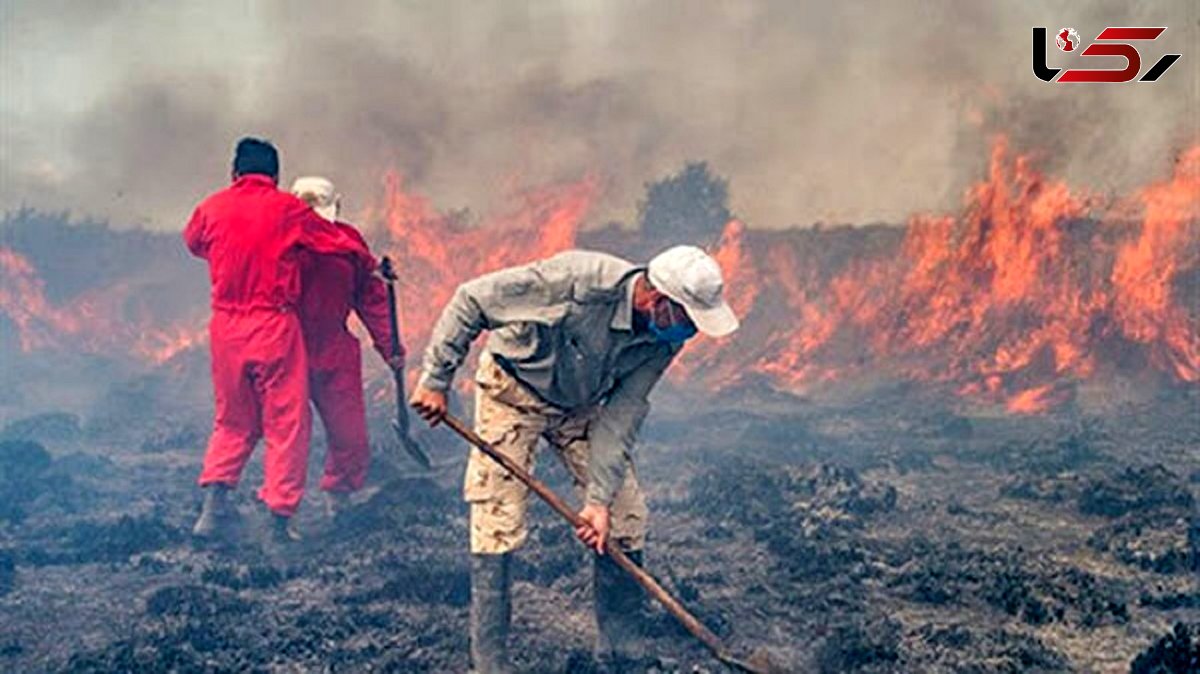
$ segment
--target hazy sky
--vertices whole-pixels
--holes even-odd
[[[110,217],[117,224],[179,229],[196,200],[226,182],[232,144],[241,134],[260,134],[275,140],[282,150],[285,178],[316,172],[334,178],[354,210],[379,197],[381,173],[395,167],[440,207],[488,211],[512,187],[598,174],[606,191],[591,221],[632,220],[643,184],[701,158],[731,180],[734,210],[755,227],[828,222],[902,221],[911,211],[954,208],[966,183],[982,174],[987,136],[1008,131],[1018,148],[1042,151],[1047,168],[1079,184],[1119,190],[1169,172],[1173,152],[1200,139],[1200,3],[1193,0],[1070,2],[848,2],[838,3],[579,0],[556,2],[127,2],[0,0],[0,209],[30,206]],[[1157,84],[1047,85],[1031,75],[1030,44],[1033,25],[1076,28],[1087,42],[1106,25],[1169,26],[1157,43],[1142,45],[1144,71],[1167,50],[1184,56]],[[1068,66],[1080,57],[1049,48],[1052,65]]]

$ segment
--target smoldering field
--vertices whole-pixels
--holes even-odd
[[[1019,312],[999,301],[979,329],[954,321],[935,348],[908,343],[902,327],[922,324],[916,297],[902,293],[887,304],[906,319],[861,322],[841,285],[892,259],[925,260],[913,247],[929,238],[921,228],[840,228],[762,235],[729,224],[714,249],[751,269],[732,281],[746,324],[742,343],[715,347],[696,344],[659,392],[637,459],[653,512],[648,568],[710,627],[741,649],[765,646],[791,671],[862,672],[1186,671],[1196,663],[1200,600],[1200,414],[1187,351],[1174,348],[1166,327],[1146,342],[1120,326],[1132,316],[1094,298],[1122,292],[1111,280],[1114,250],[1140,242],[1144,221],[1105,228],[1103,220],[1063,217],[1050,224],[1071,234],[1071,246],[1038,248],[1030,254],[1063,256],[1029,268],[1058,279],[1085,261],[1101,273],[1071,276],[1091,308],[1081,319],[1091,328],[1082,335],[1029,328],[1052,324],[1033,283]],[[252,499],[260,465],[254,460],[237,498],[248,525],[239,545],[228,550],[197,549],[187,537],[200,500],[194,481],[210,421],[206,346],[191,329],[204,304],[203,268],[185,259],[174,236],[119,232],[26,211],[5,222],[9,251],[6,301],[3,441],[0,445],[0,658],[9,671],[464,671],[467,667],[466,621],[468,594],[465,509],[458,492],[465,447],[442,430],[421,435],[443,471],[422,476],[389,446],[387,379],[376,369],[366,385],[377,455],[368,496],[348,526],[331,527],[312,494],[299,515],[309,540],[287,553],[263,543],[261,509]],[[422,231],[451,235],[445,246],[481,238],[507,242],[497,255],[537,256],[533,241],[634,253],[645,243],[638,231],[560,231],[578,221],[574,203],[588,192],[571,186],[528,202],[529,217],[493,234],[412,205],[420,200],[392,192],[373,239],[417,278],[404,294],[410,325],[425,320],[415,294],[445,293],[446,277],[496,259],[455,259],[456,268],[433,265]],[[521,671],[587,671],[591,635],[589,561],[566,527],[538,504],[530,544],[519,555],[513,652]],[[1000,170],[988,209],[968,208],[955,219],[956,247],[1004,240],[1003,213],[1020,215],[1026,198],[1062,195],[1041,181],[1036,189]],[[665,613],[655,612],[645,624],[651,672],[721,671]],[[944,258],[937,296],[976,305],[997,300],[975,255],[953,253]],[[547,454],[538,471],[561,493],[569,492],[564,472]],[[1154,317],[1194,321],[1182,299]],[[317,441],[309,477],[317,474],[325,448]],[[1175,299],[1192,277],[1168,278]],[[1087,369],[1071,358],[1075,347],[1094,358]],[[908,275],[915,293],[929,284]]]
[[[852,402],[815,402],[746,390],[696,413],[697,402],[663,394],[638,457],[653,511],[648,568],[711,627],[741,648],[768,646],[793,671],[1126,671],[1134,662],[1195,662],[1195,624],[1200,618],[1200,530],[1194,513],[1200,478],[1195,390],[1176,391],[1104,414],[1057,413],[1028,417],[946,411],[946,402],[904,386],[854,393]],[[371,480],[375,495],[357,508],[352,524],[333,530],[311,498],[300,515],[309,540],[287,553],[261,543],[261,513],[249,494],[259,474],[253,465],[238,498],[249,527],[236,550],[197,550],[186,538],[199,501],[193,482],[208,420],[200,407],[164,418],[133,407],[85,415],[53,414],[11,421],[0,449],[5,526],[0,561],[1,656],[8,671],[465,671],[468,588],[465,511],[457,493],[462,463],[431,479],[377,462]],[[521,671],[584,671],[591,637],[588,560],[565,526],[539,505],[530,544],[518,557],[514,653]],[[653,671],[721,671],[661,611],[645,624]],[[466,449],[439,431],[422,438],[439,461],[459,460]],[[567,491],[565,473],[546,459],[539,471],[561,492]],[[1178,623],[1192,642],[1152,650]],[[388,430],[377,407],[374,438],[385,441]]]

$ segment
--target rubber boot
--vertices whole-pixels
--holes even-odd
[[[205,492],[201,512],[193,527],[192,533],[195,537],[205,539],[230,538],[237,523],[237,515],[236,510],[230,502],[231,487],[220,484],[212,484],[204,487]]]
[[[296,527],[292,517],[278,514],[272,512],[272,529],[271,533],[272,539],[275,543],[284,544],[292,544],[302,541],[302,537]]]
[[[469,621],[470,654],[473,674],[506,674],[510,672],[507,649],[507,642],[511,619],[510,553],[495,555],[471,555],[471,597]]]
[[[643,588],[607,555],[595,555],[593,581],[594,607],[597,630],[594,655],[602,670],[621,671],[634,671],[644,658],[641,635],[643,628],[645,601]],[[643,565],[643,553],[639,550],[625,553],[638,567]]]

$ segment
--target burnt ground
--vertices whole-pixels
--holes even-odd
[[[753,394],[702,403],[665,395],[647,429],[638,464],[654,513],[647,565],[662,582],[740,651],[766,646],[787,671],[868,672],[1196,672],[1200,651],[1200,430],[1197,390],[1174,390],[1089,413],[1077,407],[1044,416],[1012,417],[990,409],[962,407],[897,388],[819,401]],[[468,586],[464,507],[457,494],[460,464],[429,478],[377,463],[370,496],[348,522],[333,528],[311,497],[300,516],[309,540],[283,551],[262,542],[263,518],[250,489],[259,479],[257,457],[238,496],[245,522],[240,543],[228,549],[197,549],[186,536],[200,501],[193,483],[209,422],[203,410],[141,416],[136,406],[115,418],[112,406],[79,417],[63,413],[8,419],[0,443],[0,671],[465,671]],[[518,557],[513,651],[522,672],[580,671],[586,664],[592,631],[588,557],[545,507],[537,504],[532,542]],[[668,617],[655,611],[646,622],[650,672],[722,671]],[[443,430],[424,436],[438,460],[454,462],[464,449]],[[560,492],[567,489],[563,470],[546,454],[538,469]],[[316,446],[310,482],[314,482],[323,448]]]

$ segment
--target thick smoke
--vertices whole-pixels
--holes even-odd
[[[337,181],[354,211],[378,196],[381,173],[394,167],[442,206],[488,210],[513,187],[597,173],[605,184],[604,197],[592,219],[631,221],[644,183],[679,169],[687,159],[704,160],[730,180],[734,210],[754,227],[830,222],[900,221],[913,210],[953,208],[967,183],[981,174],[989,135],[1009,132],[1018,150],[1039,149],[1050,169],[1075,182],[1118,191],[1168,172],[1173,152],[1200,138],[1199,4],[1189,0],[1165,2],[904,3],[683,2],[390,3],[230,2],[176,3],[0,2],[0,208],[65,209],[168,230],[180,227],[194,201],[226,180],[231,143],[245,132],[270,136],[283,150],[285,180],[302,173],[324,173]],[[1087,42],[1106,25],[1164,25],[1170,28],[1157,43],[1142,46],[1144,69],[1166,51],[1183,52],[1183,58],[1158,84],[1047,85],[1030,74],[1030,28],[1073,26]],[[1050,48],[1051,65],[1069,66],[1074,58]]]

